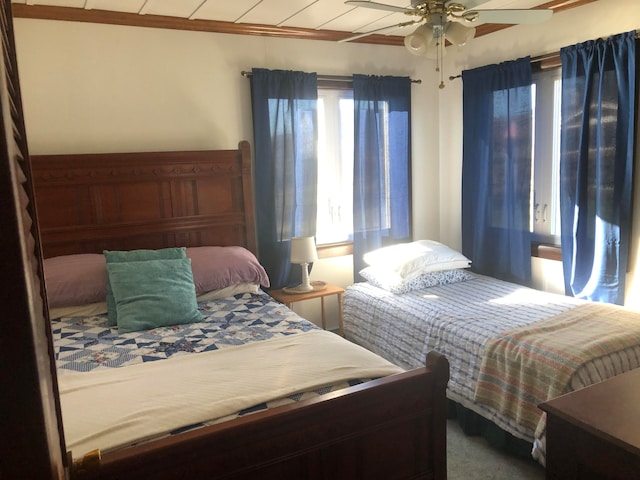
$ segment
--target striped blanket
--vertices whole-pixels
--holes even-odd
[[[602,357],[609,357],[615,352],[622,352],[640,345],[640,314],[619,307],[597,303],[589,303],[536,323],[507,331],[487,342],[475,391],[475,401],[488,406],[518,423],[540,432],[544,427],[543,412],[537,408],[538,404],[573,390],[572,385],[582,385],[583,381],[574,379],[585,365]],[[630,369],[633,365],[608,368],[604,362],[600,379],[591,380],[600,381]]]

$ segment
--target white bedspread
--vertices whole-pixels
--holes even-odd
[[[59,378],[60,395],[66,444],[75,459],[94,449],[107,450],[130,444],[134,440],[142,440],[188,425],[225,416],[246,408],[291,394],[350,379],[380,377],[402,372],[400,368],[361,347],[357,346],[330,332],[315,330],[310,332],[240,346],[233,348],[109,370],[86,373],[70,373]]]

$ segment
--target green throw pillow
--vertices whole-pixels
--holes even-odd
[[[190,258],[159,260],[119,263],[108,263],[107,267],[117,311],[119,334],[165,326],[197,322],[203,320],[198,308]]]
[[[112,251],[104,250],[103,252],[107,264],[111,263],[134,262],[150,260],[171,259],[177,259],[186,258],[186,247],[176,247],[174,248],[169,248],[153,250],[149,249],[144,249],[125,251]],[[108,325],[112,327],[117,325],[117,313],[116,306],[112,291],[110,279],[108,275],[107,282],[107,293],[106,297],[108,321]]]

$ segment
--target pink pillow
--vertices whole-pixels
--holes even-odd
[[[50,308],[82,305],[106,301],[107,279],[105,256],[101,254],[77,254],[44,259],[43,265],[48,302]]]
[[[45,281],[49,307],[53,308],[83,305],[106,301],[107,283],[106,261],[103,254],[76,254],[49,258],[44,260]],[[197,294],[221,289],[240,284],[252,284],[266,287],[270,285],[266,272],[253,254],[245,248],[237,246],[222,247],[216,246],[204,246],[186,248],[186,254],[192,261],[191,265]]]
[[[218,246],[205,246],[201,247],[187,247],[185,255],[192,260],[191,264],[196,292],[200,293],[219,289],[243,283],[251,283],[268,287],[270,283],[265,270],[252,253],[243,247],[235,246],[222,247]]]

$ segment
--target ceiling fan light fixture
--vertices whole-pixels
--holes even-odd
[[[432,28],[428,25],[425,24],[418,27],[415,31],[404,38],[404,44],[407,50],[414,55],[424,55],[433,41],[434,37]]]
[[[500,8],[473,10],[478,4],[488,3],[484,0],[410,0],[411,7],[400,7],[383,3],[376,0],[345,0],[346,5],[403,13],[417,19],[397,24],[391,27],[396,28],[417,24],[421,24],[415,31],[404,38],[404,45],[411,54],[436,60],[436,71],[440,76],[439,89],[445,88],[444,73],[445,39],[453,45],[460,46],[465,44],[475,36],[476,30],[473,26],[490,23],[501,24],[531,24],[545,21],[553,14],[553,10],[541,8],[527,9],[504,9]],[[350,41],[389,28],[385,27],[344,39],[339,41]]]
[[[451,22],[448,26],[445,34],[448,41],[452,44],[458,46],[464,45],[475,36],[476,29],[473,27],[467,27],[459,23],[455,22]]]

